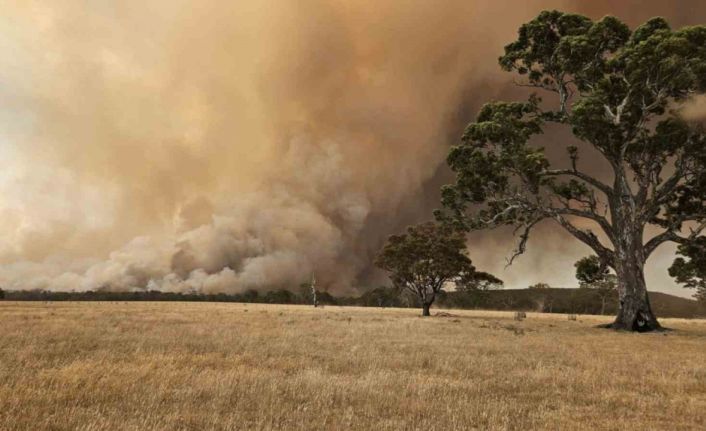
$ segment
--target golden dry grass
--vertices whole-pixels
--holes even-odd
[[[657,430],[706,429],[706,321],[664,320],[665,325],[678,330],[665,334],[628,334],[593,328],[605,318],[582,316],[572,323],[563,315],[530,314],[524,322],[514,322],[508,312],[447,311],[453,316],[421,319],[418,310],[341,308],[237,304],[153,303],[0,303],[0,430],[89,430],[364,429],[386,430],[399,429],[449,430],[464,429],[626,429]]]

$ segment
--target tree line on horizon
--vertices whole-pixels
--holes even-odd
[[[441,309],[473,309],[574,314],[614,314],[618,307],[617,297],[613,296],[604,302],[604,297],[593,288],[553,288],[545,283],[538,283],[526,289],[494,289],[471,291],[440,291],[434,304]],[[253,304],[290,304],[312,306],[312,300],[308,283],[297,289],[279,289],[266,292],[248,291],[238,294],[206,294],[195,292],[167,292],[143,290],[139,291],[110,291],[106,290],[75,292],[55,292],[42,290],[0,291],[0,300],[57,302],[67,301],[134,302],[152,301],[157,302],[213,302]],[[380,286],[368,290],[358,296],[337,296],[325,291],[317,291],[318,306],[351,306],[385,308],[420,308],[416,295],[388,286]],[[658,296],[657,308],[667,317],[693,318],[706,316],[706,301],[697,302],[664,294]]]

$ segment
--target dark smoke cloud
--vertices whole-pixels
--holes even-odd
[[[339,0],[208,2],[182,0],[110,3],[61,0],[5,5],[0,24],[5,39],[0,44],[0,154],[8,167],[1,175],[0,285],[11,288],[88,289],[100,288],[223,291],[291,286],[307,279],[314,270],[322,285],[341,293],[382,281],[382,275],[371,269],[371,257],[388,234],[428,217],[438,202],[438,187],[450,178],[442,163],[446,152],[483,101],[519,94],[495,64],[504,44],[512,40],[519,25],[545,8],[563,8],[599,17],[610,12],[636,24],[655,14],[665,15],[676,25],[699,22],[698,2],[673,6],[660,2],[592,2],[347,1]],[[515,288],[539,281],[573,286],[572,262],[589,251],[547,225],[534,237],[530,253],[509,270],[502,270],[512,243],[507,231],[472,236],[472,255],[479,267],[495,272]],[[652,288],[667,289],[664,267],[673,253],[667,250],[653,260]]]

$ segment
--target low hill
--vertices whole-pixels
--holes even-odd
[[[469,293],[451,292],[440,294],[435,304],[439,308],[531,311],[554,313],[600,314],[603,307],[599,296],[594,290],[573,288],[546,288],[544,289],[515,289],[482,291]],[[296,293],[286,290],[273,290],[264,293],[252,290],[237,294],[211,294],[146,291],[119,292],[104,290],[80,292],[53,292],[38,290],[29,291],[7,291],[3,293],[6,300],[23,301],[178,301],[201,302],[227,302],[293,304],[307,304],[311,302],[308,291]],[[417,307],[416,298],[405,294],[401,294],[390,288],[381,287],[367,291],[359,297],[341,297],[333,296],[326,292],[317,292],[318,302],[322,304],[380,307]],[[676,317],[683,318],[706,317],[706,305],[691,299],[683,298],[659,292],[651,292],[650,297],[654,310],[658,317]],[[606,301],[604,313],[610,315],[615,314],[617,309],[617,300]]]
[[[517,289],[497,290],[482,292],[475,298],[468,298],[471,303],[463,304],[466,294],[451,292],[444,295],[440,303],[446,306],[453,307],[458,302],[462,308],[479,308],[488,309],[587,314],[600,314],[601,308],[601,301],[596,292],[590,289],[568,288],[548,288],[546,289]],[[672,317],[685,318],[706,317],[706,305],[692,299],[684,298],[660,292],[650,292],[649,297],[654,311],[658,317]],[[617,299],[606,302],[605,314],[614,315],[617,311]]]

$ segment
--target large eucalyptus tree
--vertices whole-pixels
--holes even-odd
[[[523,102],[495,102],[485,105],[463,134],[462,143],[451,150],[447,161],[457,176],[455,183],[442,189],[444,209],[438,216],[470,230],[515,225],[519,239],[511,260],[524,252],[532,228],[544,220],[552,221],[592,249],[605,264],[614,269],[618,278],[620,307],[613,328],[631,330],[653,330],[661,328],[649,304],[644,274],[645,262],[659,245],[669,241],[686,244],[696,241],[706,227],[706,135],[701,127],[682,120],[676,109],[691,97],[706,91],[706,27],[698,26],[672,30],[663,18],[653,18],[634,30],[610,15],[596,22],[583,16],[547,10],[520,28],[518,39],[505,47],[505,53],[499,60],[502,69],[522,75],[519,84],[553,96],[544,102],[535,93]],[[577,141],[544,141],[543,132],[547,126],[568,128]],[[566,165],[552,167],[542,145],[564,147]],[[597,176],[589,168],[600,157],[610,166],[611,175]]]

